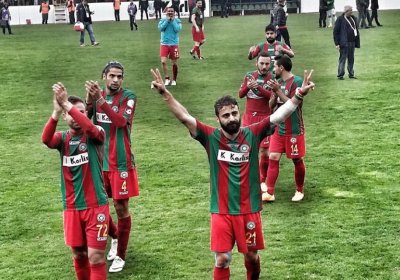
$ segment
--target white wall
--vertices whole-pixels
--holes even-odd
[[[15,25],[26,24],[26,20],[29,18],[32,24],[41,24],[42,20],[41,13],[39,13],[40,6],[36,5],[37,6],[10,6],[9,10],[11,14],[11,25]],[[92,16],[93,21],[114,21],[114,11],[112,2],[107,2],[105,3],[89,3],[90,9],[95,12]],[[122,2],[120,10],[120,20],[129,20],[127,9],[129,2]],[[189,8],[186,0],[181,0],[181,5],[184,5],[181,13],[181,17],[185,18],[189,18]],[[153,1],[149,1],[149,10],[148,8],[149,19],[155,18],[154,10],[153,5]],[[50,9],[48,23],[55,23],[54,7],[52,4]],[[209,17],[210,0],[205,0],[207,9],[205,12],[205,17]],[[140,19],[140,10],[137,11],[136,19]],[[68,13],[66,10],[66,17],[68,21]],[[139,7],[138,1],[134,3]]]
[[[306,13],[317,12],[319,11],[319,0],[301,0],[301,9],[302,13]],[[379,9],[381,10],[396,9],[400,9],[400,0],[379,0]],[[355,0],[335,0],[335,8],[337,12],[343,12],[343,9],[345,5],[350,5],[353,7],[353,11],[356,11],[356,7]]]

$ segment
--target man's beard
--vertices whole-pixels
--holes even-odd
[[[220,124],[222,129],[229,134],[232,135],[238,132],[240,128],[241,124],[241,123],[240,119],[239,121],[233,121],[225,125],[226,124]]]
[[[114,86],[107,86],[108,90],[112,93],[115,93],[119,91],[120,87]]]
[[[276,39],[274,38],[267,38],[267,42],[272,44],[273,43],[274,43]]]

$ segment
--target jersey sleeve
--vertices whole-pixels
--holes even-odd
[[[115,112],[107,102],[104,102],[100,107],[109,118],[116,127],[123,127],[127,125],[128,123],[132,123],[134,113],[136,105],[136,96],[132,93],[129,94],[125,96],[124,96],[119,108],[119,112]]]
[[[48,147],[54,149],[60,149],[62,142],[62,136],[61,132],[56,132],[56,129],[58,121],[54,120],[51,116],[45,125],[45,126],[42,133],[42,142]]]
[[[94,125],[89,119],[76,108],[72,106],[72,109],[68,112],[73,118],[80,126],[84,133],[88,135],[88,137],[97,141],[103,143],[105,138],[105,134],[104,130],[100,127],[101,129],[100,131],[99,126]]]
[[[274,131],[275,127],[270,121],[270,117],[269,116],[265,118],[260,122],[253,124],[248,127],[256,136],[258,136],[259,141],[260,141],[267,136],[272,135]]]
[[[196,135],[192,135],[193,138],[198,141],[205,147],[207,147],[208,146],[209,138],[208,136],[212,134],[214,132],[215,128],[212,127],[207,125],[196,119]]]
[[[241,98],[245,97],[249,90],[248,86],[247,88],[248,78],[248,73],[247,73],[244,78],[239,90],[239,97]]]

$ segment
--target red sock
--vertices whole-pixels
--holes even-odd
[[[302,160],[294,161],[295,169],[295,174],[296,190],[300,192],[303,192],[304,190],[305,172],[305,165],[303,160],[301,159]]]
[[[116,225],[113,222],[111,215],[110,214],[109,223],[109,235],[112,239],[116,239],[118,238],[117,229]]]
[[[76,276],[78,280],[90,280],[90,270],[89,261],[87,257],[83,258],[73,258],[73,263],[75,271]]]
[[[261,182],[265,182],[266,181],[267,173],[268,168],[269,160],[268,156],[264,154],[261,154],[260,159],[259,165],[260,175],[260,180]]]
[[[258,280],[261,271],[260,266],[260,258],[258,257],[257,261],[254,263],[245,261],[245,265],[247,272],[247,280]]]
[[[130,233],[131,227],[131,216],[127,216],[129,217],[118,219],[118,241],[117,256],[118,256],[124,260],[125,260],[126,256],[126,250],[127,250]]]
[[[214,280],[229,280],[230,276],[230,271],[229,267],[227,268],[214,267]]]
[[[200,48],[199,46],[195,46],[194,49],[194,50],[196,53],[198,57],[199,59],[201,55]]]
[[[271,160],[270,158],[267,174],[267,192],[272,195],[274,194],[275,185],[278,177],[279,175],[279,161],[277,160]]]
[[[90,270],[91,274],[90,275],[90,280],[106,280],[107,276],[106,266],[105,262],[101,263],[95,264],[90,264]]]
[[[173,80],[176,81],[177,79],[178,72],[178,68],[177,64],[173,64],[172,68],[173,72]]]

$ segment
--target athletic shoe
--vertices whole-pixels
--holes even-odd
[[[196,55],[194,54],[193,50],[190,50],[189,52],[193,59],[196,59]]]
[[[263,194],[262,192],[262,201],[267,202],[273,202],[275,201],[275,197],[274,195],[270,195],[268,192],[264,192]]]
[[[176,81],[174,80],[172,80],[170,85],[172,86],[176,86]]]
[[[118,256],[116,256],[112,264],[109,269],[109,272],[118,272],[122,271],[125,265],[125,261],[123,260]]]
[[[304,193],[298,191],[297,190],[295,194],[292,198],[293,203],[294,202],[298,202],[301,201],[304,197]]]
[[[171,81],[169,79],[165,79],[165,83],[164,81],[165,86],[167,86],[171,85]]]
[[[111,244],[111,246],[107,256],[107,260],[109,260],[110,261],[115,259],[117,254],[118,240],[119,239],[112,239]]]
[[[265,182],[262,182],[260,186],[261,187],[261,191],[264,193],[267,192],[267,186]]]
[[[205,58],[201,56],[200,55],[199,60],[204,60]]]
[[[80,47],[85,47],[85,44],[80,44]]]
[[[93,46],[97,46],[101,43],[98,42],[95,42],[91,45]]]

